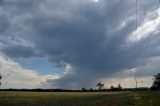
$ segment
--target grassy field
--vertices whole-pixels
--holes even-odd
[[[160,106],[160,92],[103,92],[97,93],[99,92],[87,93],[67,93],[61,92],[63,93],[45,92],[0,92],[0,106]]]

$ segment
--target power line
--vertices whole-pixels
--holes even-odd
[[[138,1],[136,0],[136,32],[138,28]],[[137,66],[137,45],[135,41],[135,70]],[[137,87],[136,75],[134,75],[135,77],[136,89]],[[137,38],[137,35],[134,36]],[[134,72],[134,74],[135,74],[135,73]]]
[[[136,0],[136,32],[138,28],[138,1]],[[137,45],[135,41],[135,68],[137,64]],[[137,38],[137,35],[134,36]]]
[[[158,5],[157,12],[160,7],[160,0],[158,0]]]
[[[145,49],[146,51],[145,46],[146,48],[145,44],[145,40],[141,40],[143,41],[139,43],[139,47],[141,47],[140,50],[139,57],[142,62],[143,62],[145,55]],[[144,25],[145,24],[145,20],[147,11],[147,0],[144,0],[143,4],[144,2],[143,16],[144,14],[143,19],[143,20],[142,24]],[[142,30],[145,31],[145,29]]]
[[[142,21],[145,21],[146,11],[146,0],[144,0],[144,20]]]
[[[137,31],[138,23],[138,1],[136,0],[136,29]]]
[[[158,0],[158,8],[160,8],[160,0]]]

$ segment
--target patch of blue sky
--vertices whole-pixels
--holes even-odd
[[[62,67],[56,67],[49,62],[47,58],[43,58],[35,57],[37,58],[25,59],[20,59],[16,60],[21,66],[28,69],[32,69],[37,71],[38,73],[43,74],[53,74],[62,75],[64,72],[64,68]]]

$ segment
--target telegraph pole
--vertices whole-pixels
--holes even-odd
[[[137,91],[137,86],[138,84],[136,76],[135,79],[136,89]]]

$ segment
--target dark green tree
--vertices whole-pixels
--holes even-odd
[[[153,84],[151,88],[153,90],[160,90],[160,73],[156,74],[158,75],[154,75],[154,80]]]
[[[114,90],[114,86],[112,85],[111,84],[110,90]]]
[[[98,90],[102,90],[104,88],[104,84],[101,83],[101,81],[95,85],[98,87]]]
[[[118,85],[117,89],[120,90],[122,90],[122,88],[121,84],[118,84]]]
[[[0,73],[0,85],[1,87],[1,82],[2,76]]]
[[[84,92],[88,90],[83,87],[82,90]]]

